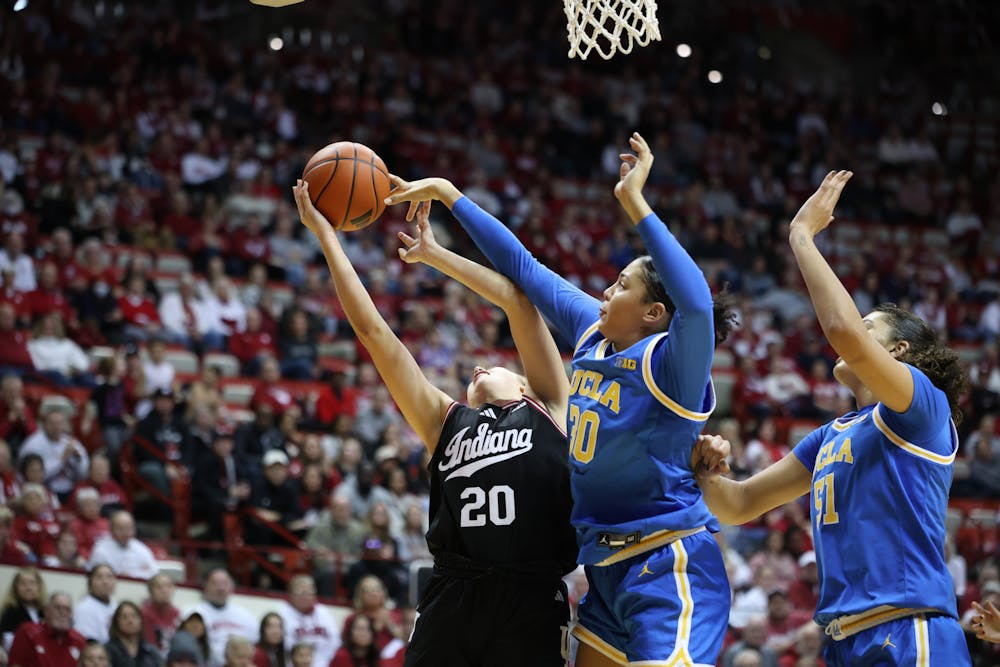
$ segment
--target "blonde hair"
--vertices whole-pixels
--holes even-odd
[[[39,591],[38,606],[41,606],[47,595],[44,581],[39,571],[35,568],[27,567],[18,571],[13,578],[0,606],[0,611],[4,612],[8,609],[18,606],[21,602],[17,597],[17,586],[20,581],[22,576],[33,576],[38,584]]]
[[[378,585],[384,597],[387,599],[387,591],[385,586],[381,579],[374,575],[366,575],[360,579],[355,590],[353,602],[355,610],[360,611],[363,609],[363,589],[367,583],[374,582]]]

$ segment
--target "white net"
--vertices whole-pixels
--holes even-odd
[[[585,60],[593,49],[604,59],[609,59],[617,53],[629,54],[635,45],[645,46],[652,40],[661,40],[656,13],[656,0],[564,0],[564,7],[568,22],[567,27],[570,46],[568,56]]]

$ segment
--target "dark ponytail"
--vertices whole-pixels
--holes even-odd
[[[938,342],[936,334],[928,324],[914,314],[899,307],[892,303],[884,303],[874,307],[873,312],[883,313],[895,339],[909,342],[908,351],[898,359],[903,362],[911,365],[923,372],[930,380],[933,385],[945,393],[951,408],[952,418],[956,425],[961,423],[963,415],[959,407],[959,400],[968,387],[967,377],[956,352]]]
[[[672,315],[677,309],[668,295],[650,256],[646,255],[640,258],[638,275],[646,291],[646,295],[650,303],[658,302],[663,303],[668,313]],[[713,298],[713,314],[716,346],[725,340],[737,324],[737,318],[732,297],[725,289]]]

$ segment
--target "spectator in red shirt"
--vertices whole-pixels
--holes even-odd
[[[147,583],[149,598],[143,601],[141,608],[144,634],[144,640],[157,648],[164,654],[169,650],[170,641],[176,630],[180,617],[180,611],[173,603],[175,588],[174,583],[167,574],[159,573],[150,578]]]
[[[13,538],[27,545],[37,561],[42,561],[45,557],[54,556],[56,552],[56,539],[59,533],[59,525],[54,521],[45,517],[46,501],[46,495],[44,487],[34,483],[24,484],[19,502],[21,509],[21,514],[15,518],[11,528],[11,533]]]
[[[12,536],[12,526],[14,519],[13,513],[9,508],[0,506],[0,564],[4,565],[25,566],[29,564],[30,549]]]
[[[72,628],[73,618],[72,597],[67,593],[55,592],[50,597],[45,610],[45,619],[39,623],[30,623],[22,625],[15,634],[9,657],[10,667],[66,667],[77,664],[86,645],[86,639]]]
[[[244,276],[252,264],[259,262],[267,264],[270,257],[270,248],[268,240],[263,234],[263,223],[259,214],[250,212],[247,217],[245,224],[233,234],[233,255],[226,266],[232,274]]]
[[[370,623],[369,630],[374,633],[375,656],[394,639],[401,635],[402,615],[398,608],[390,610],[387,605],[388,597],[386,587],[379,577],[372,575],[366,575],[358,582],[354,595],[354,606],[355,612],[346,618],[343,627],[343,647],[348,647],[354,620],[360,617],[367,618]]]
[[[58,268],[58,288],[65,290],[80,277],[85,275],[84,270],[76,260],[72,237],[68,229],[64,228],[58,228],[52,232],[52,248],[51,253],[47,255],[47,259]]]
[[[138,340],[144,340],[159,332],[160,328],[159,314],[156,305],[147,295],[145,289],[145,278],[139,273],[132,275],[128,280],[126,286],[126,293],[118,299],[118,304],[125,327],[125,336]]]
[[[338,368],[331,373],[329,386],[323,388],[320,392],[315,404],[315,418],[322,426],[331,426],[341,414],[346,414],[352,417],[356,416],[357,410],[357,390],[347,383],[347,376],[346,371]]]
[[[14,272],[12,267],[6,267],[0,270],[0,276],[2,276],[2,284],[0,284],[0,303],[7,304],[11,306],[14,310],[16,320],[23,324],[30,322],[30,304],[28,298],[29,292],[24,292],[13,286],[14,276]]]
[[[274,356],[277,352],[276,341],[273,335],[264,329],[262,316],[260,310],[254,307],[249,307],[246,312],[246,329],[241,332],[234,332],[229,338],[228,342],[229,350],[241,363],[244,373],[248,375],[257,375],[264,357],[269,355]]]
[[[815,553],[811,551],[807,551],[798,558],[799,576],[791,585],[789,589],[789,599],[794,609],[812,614],[815,610],[818,600],[819,594],[818,571]]]
[[[12,372],[18,375],[35,368],[27,346],[29,338],[27,333],[16,328],[16,314],[13,306],[7,302],[0,302],[0,372]]]
[[[820,627],[810,620],[802,624],[795,633],[795,643],[779,659],[779,667],[798,667],[803,664],[813,665],[817,667],[827,667],[821,655],[822,649],[822,637]]]
[[[146,240],[155,236],[155,228],[151,209],[148,202],[136,184],[129,182],[124,186],[124,191],[118,200],[114,213],[116,227],[123,233],[126,241],[142,246]]]
[[[101,537],[110,534],[110,524],[107,518],[101,516],[101,503],[98,491],[91,487],[78,489],[75,496],[76,502],[76,514],[70,523],[70,527],[76,537],[79,555],[86,560],[89,558],[95,542]]]
[[[178,190],[171,195],[170,210],[163,218],[162,225],[172,234],[177,248],[181,250],[188,249],[191,238],[197,234],[199,229],[199,221],[190,215],[190,204],[187,194],[182,190]]]
[[[20,445],[29,435],[37,430],[37,426],[31,410],[27,405],[23,393],[23,383],[20,377],[13,375],[6,375],[0,381],[0,439],[6,441],[15,452]]]
[[[120,485],[111,476],[111,463],[107,456],[101,453],[97,453],[91,458],[87,478],[79,482],[75,490],[77,497],[82,490],[90,488],[96,490],[99,496],[101,516],[108,517],[117,510],[125,509],[131,511],[132,507],[131,502]]]
[[[361,614],[355,614],[348,618],[344,626],[342,644],[328,667],[380,667],[380,662],[379,648],[376,643],[371,621],[365,616]]]
[[[264,404],[269,406],[275,415],[279,415],[294,403],[294,398],[289,391],[281,385],[282,380],[279,366],[277,360],[270,356],[264,356],[261,361],[261,374],[250,403],[252,409],[256,410],[258,406]]]
[[[71,305],[63,292],[59,282],[59,270],[54,262],[48,261],[43,264],[39,276],[38,287],[26,295],[27,303],[27,311],[32,321],[37,321],[42,317],[54,312],[59,313],[63,320],[72,331],[76,326],[76,315]]]

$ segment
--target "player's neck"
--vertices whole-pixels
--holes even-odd
[[[854,394],[856,409],[860,410],[877,402],[876,398],[872,392],[863,385],[861,385],[853,392]]]

